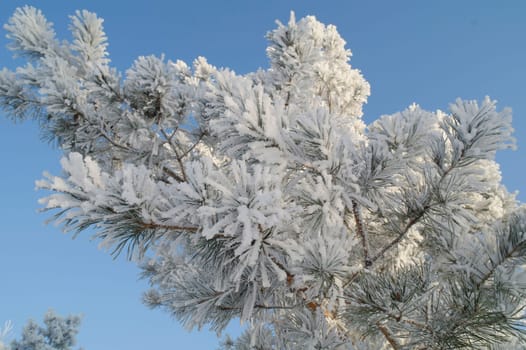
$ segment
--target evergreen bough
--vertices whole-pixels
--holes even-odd
[[[37,187],[55,192],[41,201],[65,231],[79,232],[93,226],[97,238],[116,255],[124,251],[141,266],[152,287],[143,297],[147,305],[164,308],[189,328],[207,325],[219,332],[235,317],[250,325],[238,340],[225,339],[223,349],[524,349],[526,214],[524,207],[502,186],[495,151],[513,147],[510,109],[498,110],[493,100],[453,102],[447,112],[428,112],[416,105],[365,125],[360,116],[371,89],[359,71],[348,65],[351,54],[334,26],[325,26],[310,16],[297,21],[294,17],[267,34],[269,68],[242,75],[210,65],[202,56],[191,65],[154,56],[140,56],[122,76],[110,66],[102,20],[89,11],[79,11],[71,17],[72,42],[57,40],[52,26],[38,9],[19,7],[5,26],[14,53],[28,62],[14,71],[3,69],[0,74],[0,105],[14,120],[36,118],[49,139],[55,141],[64,152],[62,177],[47,174]]]

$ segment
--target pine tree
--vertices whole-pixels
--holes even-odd
[[[220,332],[234,317],[248,323],[248,330],[237,340],[226,339],[224,349],[442,349],[523,348],[526,274],[526,210],[502,184],[495,151],[514,147],[510,109],[499,110],[489,97],[478,102],[458,100],[445,111],[428,112],[416,105],[366,125],[360,117],[371,88],[359,71],[349,65],[351,54],[334,26],[325,26],[311,16],[281,24],[267,35],[269,68],[245,75],[214,67],[200,56],[191,65],[154,56],[139,57],[123,77],[111,67],[101,18],[84,10],[71,17],[72,42],[58,41],[52,27],[39,10],[25,6],[16,11],[5,27],[14,53],[28,62],[14,71],[3,69],[0,75],[0,105],[14,119],[38,118],[46,135],[64,150],[62,177],[46,174],[37,187],[55,192],[41,201],[64,230],[77,234],[90,226],[96,229],[95,237],[116,254],[124,252],[142,268],[151,285],[144,298],[147,305],[164,308],[189,328],[206,326]]]
[[[72,350],[76,343],[76,337],[80,323],[80,317],[71,315],[65,318],[58,315],[54,312],[50,310],[44,317],[44,323],[45,327],[40,326],[32,320],[29,320],[22,332],[21,339],[12,341],[11,345],[7,347],[0,341],[0,349],[11,350]],[[9,331],[11,328],[7,326],[4,328]]]

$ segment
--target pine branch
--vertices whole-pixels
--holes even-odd
[[[284,305],[273,305],[255,304],[253,309],[272,310],[291,310],[296,309],[303,304],[300,304],[292,305],[288,306]],[[234,311],[242,311],[244,307],[236,307],[221,305],[217,305],[216,307],[221,310]]]
[[[127,151],[131,151],[131,149],[127,146],[121,144],[112,139],[106,132],[103,127],[98,127],[98,130],[102,137],[107,140],[110,144],[116,147]],[[87,119],[83,114],[79,113],[78,115],[83,117],[83,120],[87,120]]]
[[[520,236],[523,234],[521,230],[511,226],[514,225],[520,225],[519,220],[521,218],[516,216],[512,218],[512,222],[508,224],[506,235],[506,239],[503,239],[503,237],[496,237],[499,241],[497,247],[501,250],[499,255],[500,261],[495,262],[491,258],[492,265],[490,269],[481,278],[476,284],[477,288],[481,287],[495,272],[498,268],[507,262],[507,261],[515,256],[515,254],[520,252],[524,253],[526,242],[525,238]],[[512,244],[508,242],[515,242],[516,244],[509,249],[503,252],[502,245],[505,244]],[[513,235],[516,237],[509,237]]]
[[[430,206],[425,206],[421,212],[410,220],[406,225],[401,231],[398,236],[385,246],[375,255],[370,259],[370,265],[374,264],[377,260],[384,256],[385,253],[392,248],[402,241],[402,240],[406,235],[412,226],[413,227],[416,223],[418,223],[421,218],[423,218],[426,213],[430,208]]]
[[[197,141],[190,147],[181,155],[182,158],[186,157],[191,151],[195,149],[195,148],[201,141],[206,134],[206,132],[202,131],[199,135]]]
[[[267,332],[253,332],[251,336],[271,335],[273,349],[282,345],[297,350],[314,343],[326,348],[346,347],[352,339],[357,347],[405,349],[414,345],[447,348],[483,346],[517,333],[517,317],[522,314],[523,275],[512,281],[521,271],[512,268],[524,263],[524,238],[499,225],[496,251],[491,238],[472,249],[456,249],[452,269],[445,269],[446,249],[472,243],[470,233],[512,213],[512,197],[499,187],[498,170],[483,165],[498,151],[512,145],[510,112],[496,112],[495,102],[456,101],[449,114],[426,112],[415,105],[400,113],[382,117],[367,128],[360,119],[370,86],[348,63],[350,52],[334,27],[321,25],[313,16],[283,25],[268,34],[270,69],[244,75],[209,65],[204,58],[197,59],[192,67],[153,56],[138,58],[122,79],[109,65],[101,20],[87,12],[78,13],[72,28],[74,43],[57,41],[50,25],[37,9],[18,10],[7,27],[16,50],[29,56],[30,64],[18,70],[0,72],[0,105],[17,118],[48,111],[42,121],[67,154],[62,163],[64,175],[39,182],[38,187],[55,192],[42,202],[66,232],[96,227],[95,237],[118,254],[127,247],[129,255],[152,253],[144,272],[154,288],[144,301],[167,309],[189,328],[208,324],[219,332],[236,316]],[[414,233],[425,238],[404,244]]]
[[[121,93],[118,91],[110,84],[106,75],[101,68],[97,65],[97,69],[99,73],[98,78],[100,78],[102,82],[117,99],[117,101],[118,101],[122,103],[126,101],[125,100]],[[102,88],[102,85],[98,85],[101,86]]]
[[[356,201],[352,200],[352,211],[355,221],[356,228],[358,236],[360,236],[362,243],[363,251],[364,267],[367,268],[371,267],[374,261],[369,258],[369,244],[367,234],[367,229],[364,222],[362,218],[360,209]]]
[[[185,182],[187,181],[187,177],[184,165],[182,160],[184,156],[180,156],[176,146],[172,143],[172,138],[176,131],[173,132],[171,136],[167,135],[166,131],[161,127],[160,126],[160,131],[165,138],[172,149],[176,157],[176,159],[179,165],[182,176],[182,180]]]
[[[157,223],[150,222],[146,223],[147,222],[142,222],[139,226],[146,230],[155,229],[155,230],[159,229],[164,230],[179,231],[194,232],[198,232],[200,227],[185,226],[169,225],[165,225]]]
[[[398,236],[382,248],[381,248],[379,252],[370,259],[372,265],[379,259],[384,256],[386,252],[399,244],[407,234],[411,228],[421,220],[428,212],[432,208],[432,204],[428,202],[430,198],[429,196],[425,204],[417,214],[412,217],[401,231]],[[450,165],[447,169],[441,172],[440,177],[435,188],[439,188],[448,175],[455,169],[462,166],[460,161],[465,157],[466,149],[463,149],[460,154],[458,160]]]
[[[163,167],[163,172],[165,173],[169,176],[174,179],[178,182],[185,182],[185,180],[173,171],[170,169],[166,167]]]
[[[384,336],[388,342],[394,350],[399,350],[402,348],[401,347],[391,333],[387,327],[379,322],[376,325],[377,327]]]

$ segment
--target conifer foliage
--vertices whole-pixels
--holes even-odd
[[[1,340],[11,331],[11,325],[8,321],[3,330],[5,332],[0,332],[0,350],[73,350],[76,343],[76,336],[80,325],[81,317],[72,315],[65,317],[58,316],[54,311],[50,310],[44,316],[44,328],[32,320],[29,320],[23,329],[19,340],[13,340],[9,346],[3,344]]]
[[[510,109],[498,110],[494,100],[454,101],[447,111],[429,112],[415,105],[366,125],[360,117],[371,88],[360,72],[349,65],[351,54],[334,26],[324,25],[311,16],[281,24],[267,34],[269,68],[245,75],[214,67],[200,56],[191,65],[154,56],[139,57],[122,77],[110,64],[102,19],[85,10],[71,16],[72,42],[57,40],[52,26],[37,8],[20,7],[5,26],[14,53],[28,62],[14,71],[3,69],[0,74],[0,105],[13,119],[38,118],[46,136],[64,151],[62,176],[46,174],[37,187],[54,192],[41,202],[63,229],[75,233],[94,227],[95,237],[115,254],[123,252],[140,264],[152,286],[143,299],[150,306],[163,308],[189,328],[206,326],[220,332],[234,317],[248,324],[247,332],[237,340],[226,339],[224,349],[435,349],[522,348],[526,278],[526,211],[502,185],[498,164],[494,161],[496,151],[514,147]]]

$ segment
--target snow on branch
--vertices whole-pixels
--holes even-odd
[[[73,42],[71,46],[71,49],[79,54],[81,63],[86,64],[91,64],[103,66],[109,63],[108,54],[106,50],[107,46],[108,46],[107,39],[102,26],[103,20],[97,17],[96,14],[84,10],[82,11],[76,11],[75,15],[70,17],[71,20],[70,29],[73,35]]]
[[[497,110],[495,102],[486,97],[482,102],[457,100],[448,112],[429,112],[415,104],[401,112],[383,116],[366,127],[360,116],[371,90],[360,71],[349,65],[351,54],[334,26],[326,26],[310,16],[298,20],[294,17],[267,34],[270,68],[243,75],[217,68],[199,56],[191,65],[157,56],[140,56],[123,75],[111,66],[103,20],[89,11],[78,11],[70,18],[73,41],[57,41],[52,27],[39,10],[28,6],[18,9],[5,26],[14,53],[29,60],[25,66],[0,72],[0,105],[14,120],[36,116],[45,132],[64,152],[61,177],[48,174],[36,186],[52,193],[41,200],[43,210],[53,212],[51,221],[76,234],[91,227],[100,244],[117,254],[124,250],[139,263],[152,288],[143,297],[148,305],[162,307],[189,328],[208,326],[219,332],[235,317],[251,326],[237,341],[225,341],[224,349],[356,349],[469,348],[497,346],[524,337],[525,237],[524,209],[504,187],[494,153],[514,146],[510,109]],[[264,345],[261,337],[271,337]]]
[[[33,60],[38,59],[58,49],[59,44],[55,38],[55,34],[52,23],[48,22],[40,10],[29,6],[17,8],[14,14],[10,19],[8,23],[4,25],[4,29],[8,31],[7,38],[11,40],[9,47],[15,54],[26,57]]]

